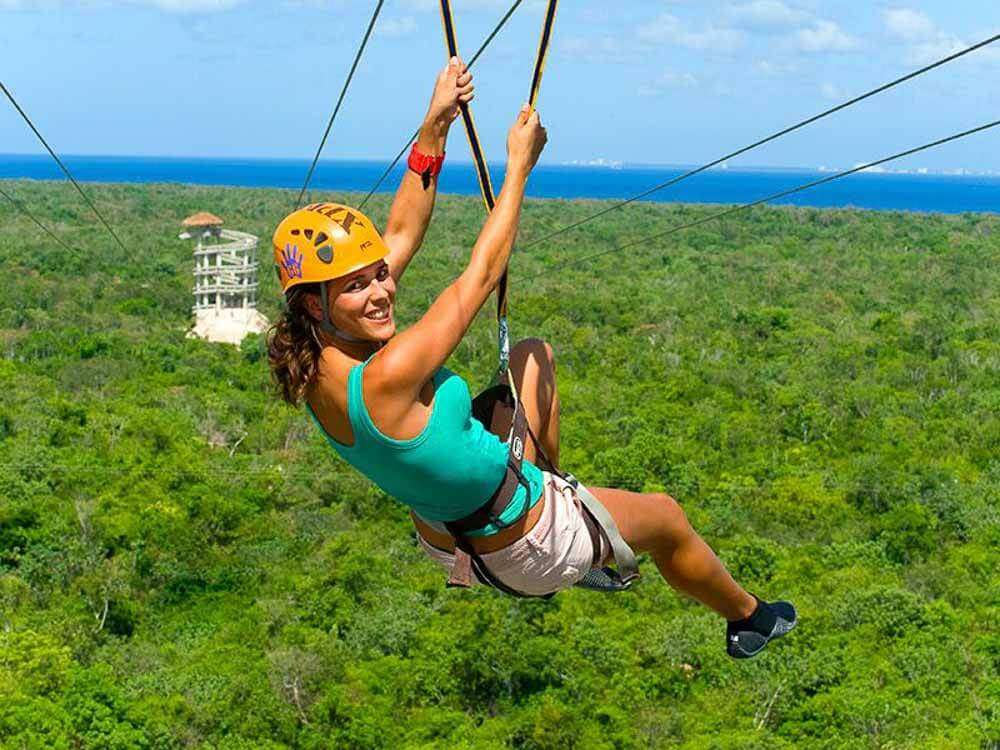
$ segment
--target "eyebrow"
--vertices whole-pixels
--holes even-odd
[[[363,273],[355,273],[354,275],[348,276],[344,286],[346,286],[352,283],[357,280],[361,280],[366,278],[366,275]],[[377,275],[384,267],[388,267],[388,265],[384,260],[381,265],[376,268],[373,275]]]

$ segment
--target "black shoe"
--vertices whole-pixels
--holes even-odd
[[[758,607],[750,617],[727,624],[727,652],[732,658],[743,659],[750,658],[761,652],[771,640],[784,636],[797,626],[797,615],[792,603],[782,601],[770,603],[758,600]]]

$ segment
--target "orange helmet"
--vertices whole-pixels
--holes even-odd
[[[386,257],[388,249],[373,223],[358,210],[337,203],[316,203],[295,211],[280,222],[273,236],[274,259],[282,291],[286,292],[298,284],[322,282],[344,276]]]

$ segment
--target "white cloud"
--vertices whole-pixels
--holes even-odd
[[[883,22],[889,35],[906,44],[905,61],[911,65],[925,65],[969,47],[969,43],[955,35],[940,29],[925,13],[907,8],[895,8],[884,11]],[[989,47],[975,52],[974,59],[994,63],[1000,61],[1000,50]]]
[[[886,9],[883,13],[883,19],[886,27],[892,35],[909,42],[926,40],[934,37],[939,33],[931,19],[923,12],[907,8]]]
[[[853,50],[859,46],[858,41],[843,31],[838,24],[832,21],[819,19],[815,21],[810,27],[800,29],[793,35],[793,43],[796,48],[805,52],[843,52]]]
[[[629,45],[623,44],[619,38],[609,35],[595,37],[571,37],[556,40],[556,46],[561,54],[583,62],[601,64],[620,64],[639,61],[634,49]]]
[[[640,41],[655,44],[675,44],[693,49],[729,53],[741,47],[744,41],[744,34],[738,30],[710,24],[697,31],[685,28],[679,19],[665,12],[649,23],[636,29],[636,34]]]
[[[637,93],[641,96],[657,96],[669,89],[692,88],[699,86],[699,80],[692,74],[688,72],[680,72],[667,70],[651,82],[644,84],[640,86]]]
[[[457,16],[465,12],[485,10],[505,12],[510,7],[512,0],[460,0],[452,5],[453,14]],[[431,12],[438,13],[440,9],[440,0],[402,0],[401,5],[404,9],[414,12]],[[537,3],[528,1],[522,6],[530,8]]]
[[[416,20],[411,16],[404,16],[402,17],[391,18],[380,21],[376,26],[376,33],[381,36],[389,38],[398,38],[408,36],[416,32],[418,28]]]
[[[796,72],[797,68],[794,64],[787,61],[781,61],[763,60],[759,59],[754,61],[753,66],[754,70],[764,75],[771,76],[787,75]]]
[[[789,6],[780,0],[753,0],[746,3],[730,7],[727,14],[734,24],[747,29],[768,32],[792,27],[809,20],[809,14]]]
[[[242,3],[244,0],[150,0],[149,4],[168,12],[179,13],[193,13],[216,12],[230,9]]]
[[[820,93],[824,98],[832,100],[838,100],[844,97],[840,89],[835,85],[826,81],[820,88]]]
[[[229,10],[244,4],[247,0],[118,0],[90,0],[83,2],[76,0],[0,0],[0,10],[13,9],[76,7],[99,10],[125,5],[153,7],[168,13],[179,14],[192,14],[211,13]]]

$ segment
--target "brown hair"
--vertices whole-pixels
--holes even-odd
[[[305,305],[306,295],[312,292],[318,294],[319,284],[305,284],[294,287],[288,296],[286,308],[276,323],[269,329],[267,339],[267,352],[270,369],[280,397],[292,406],[298,406],[303,399],[307,388],[318,377],[321,349],[317,328],[318,324],[309,313]]]

